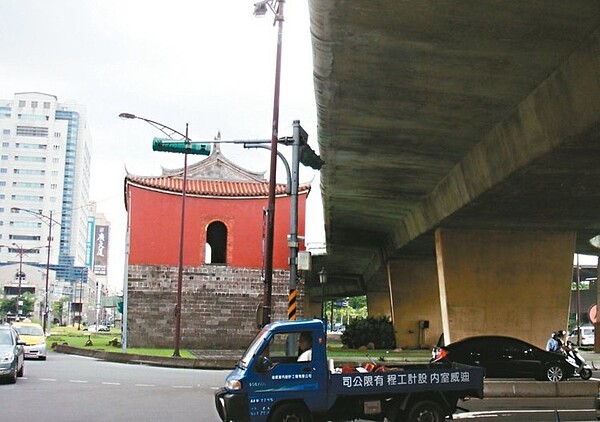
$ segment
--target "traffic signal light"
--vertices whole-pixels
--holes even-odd
[[[206,143],[178,141],[173,141],[167,138],[154,138],[153,140],[152,147],[154,151],[159,151],[179,153],[184,153],[196,155],[210,155],[211,145]]]
[[[310,167],[316,170],[320,170],[324,163],[324,162],[315,152],[308,144],[300,145],[300,163],[305,166]]]

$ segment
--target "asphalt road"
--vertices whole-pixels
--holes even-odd
[[[173,421],[218,421],[213,395],[215,390],[223,385],[227,371],[179,369],[112,363],[78,356],[50,353],[46,361],[27,360],[24,377],[18,379],[17,384],[0,384],[0,421],[38,420],[68,422],[95,421]]]
[[[206,370],[180,369],[115,363],[77,356],[50,352],[47,361],[26,361],[25,377],[18,379],[17,384],[0,384],[0,420],[39,420],[72,422],[115,421],[168,421],[172,422],[185,421],[219,422],[214,406],[214,391],[222,386],[229,370]],[[595,421],[594,402],[591,398],[523,398],[471,400],[463,405],[470,411],[455,415],[458,420],[497,421]]]
[[[470,411],[465,413],[461,412],[455,415],[456,420],[499,421],[551,421],[556,422],[579,421],[596,421],[593,398],[585,397],[555,397],[551,398],[513,398],[507,399],[495,398],[470,400],[462,405]]]

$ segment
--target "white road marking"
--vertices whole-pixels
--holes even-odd
[[[114,385],[118,386],[122,384],[118,382],[102,382],[103,385]]]
[[[153,384],[135,384],[136,387],[155,387],[155,385]]]
[[[527,410],[523,409],[521,410],[500,410],[478,411],[471,412],[459,413],[453,415],[453,419],[474,419],[486,417],[486,418],[493,417],[499,417],[508,416],[516,414],[526,414],[531,413],[536,414],[547,413],[556,414],[556,410],[544,409],[533,409]],[[594,412],[594,409],[564,409],[558,411],[558,414],[581,412]]]
[[[174,385],[176,386],[172,386],[172,388],[181,389],[191,389],[194,387],[192,386],[184,386]]]
[[[57,380],[58,379],[42,378],[39,380],[43,381],[47,381],[56,382]]]
[[[69,380],[70,383],[88,383],[88,381],[84,380]]]

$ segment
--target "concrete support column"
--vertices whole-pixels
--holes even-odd
[[[436,230],[436,250],[443,331],[446,344],[468,336],[488,334],[505,335],[519,338],[544,348],[551,331],[567,328],[575,241],[575,234],[571,232],[552,232],[443,230]]]
[[[367,308],[368,316],[373,317],[378,317],[385,316],[392,317],[391,309],[391,305],[389,292],[377,291],[367,291]]]
[[[304,311],[302,317],[305,318],[321,318],[322,300],[317,301],[313,300],[310,294],[305,294],[303,300],[303,307]]]
[[[393,318],[397,347],[405,349],[431,348],[436,344],[442,332],[439,289],[438,285],[436,259],[416,259],[394,260],[389,263],[390,285],[393,307]]]

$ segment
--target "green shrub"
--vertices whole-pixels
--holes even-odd
[[[346,327],[344,332],[341,336],[342,344],[349,348],[355,349],[361,346],[366,346],[370,343],[373,343],[375,349],[395,349],[395,337],[393,327],[390,318],[385,315],[380,317],[376,317],[358,318],[351,321]]]

